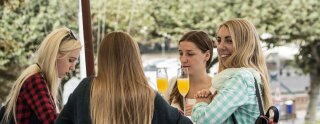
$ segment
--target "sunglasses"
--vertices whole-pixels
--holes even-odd
[[[76,36],[75,38],[76,35],[70,30],[68,33],[62,40],[63,41],[71,40],[72,39],[77,40]]]

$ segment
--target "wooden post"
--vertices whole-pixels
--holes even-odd
[[[93,50],[92,39],[91,19],[90,6],[90,0],[81,0],[83,20],[83,26],[84,38],[84,42],[86,66],[87,77],[91,77],[95,75],[94,66]]]

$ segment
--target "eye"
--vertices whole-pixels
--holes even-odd
[[[179,51],[179,55],[182,56],[183,54],[183,53]]]
[[[76,62],[77,59],[73,58],[71,58],[70,57],[69,62],[72,63]]]
[[[224,41],[227,42],[225,43],[232,44],[232,39],[228,38]]]
[[[220,44],[221,40],[221,38],[219,37],[217,38],[216,39],[218,44]]]
[[[193,53],[187,53],[188,56],[193,56],[195,54]]]

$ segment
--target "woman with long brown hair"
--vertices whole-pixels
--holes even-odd
[[[141,61],[140,52],[137,43],[133,41],[130,35],[122,32],[112,32],[107,35],[100,44],[98,55],[98,61],[97,65],[98,67],[97,76],[92,78],[85,78],[71,95],[66,105],[59,116],[56,122],[58,124],[63,123],[106,124],[151,124],[192,123],[189,119],[180,114],[177,109],[173,108],[157,93],[150,87],[144,74]]]
[[[189,79],[190,87],[189,91],[186,96],[186,100],[185,115],[190,116],[192,111],[193,106],[196,101],[194,95],[199,91],[203,89],[209,89],[213,92],[216,90],[211,86],[213,85],[212,78],[208,73],[212,65],[212,60],[214,44],[213,40],[209,36],[206,32],[199,30],[192,30],[184,34],[179,41],[179,58],[181,63],[181,67],[188,68],[189,72]],[[166,98],[171,105],[183,111],[184,111],[183,102],[183,97],[178,91],[176,78],[170,79],[170,89],[167,91]]]

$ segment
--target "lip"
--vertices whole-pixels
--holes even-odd
[[[227,58],[232,55],[230,54],[220,54],[220,57],[223,58]]]
[[[189,68],[191,66],[180,66],[184,68]]]

